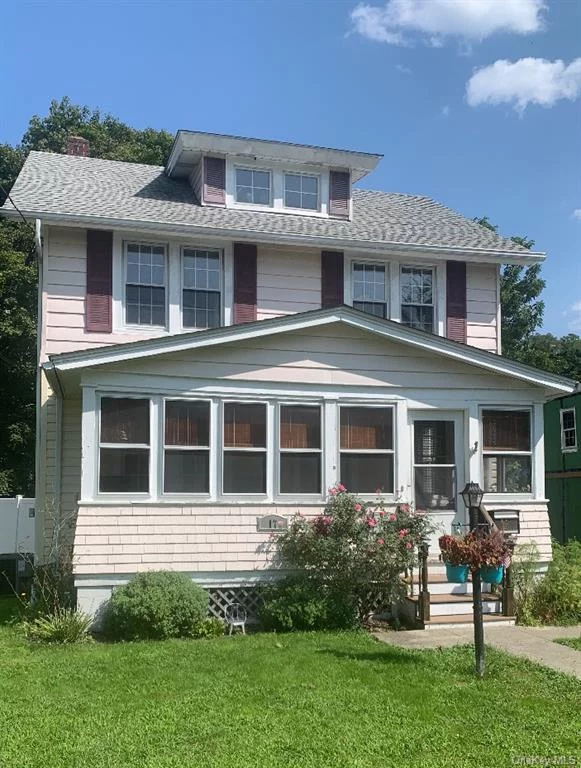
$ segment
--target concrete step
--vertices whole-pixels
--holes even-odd
[[[432,574],[430,571],[429,575],[428,591],[432,594],[472,594],[472,584],[469,582],[462,584],[448,582],[445,574]],[[419,577],[414,576],[413,584],[415,593],[419,592]]]
[[[431,594],[430,599],[430,612],[432,617],[441,616],[452,616],[465,614],[467,610],[471,610],[472,602],[472,595],[466,594]],[[484,614],[500,614],[502,610],[502,604],[499,596],[491,593],[483,593],[482,598],[482,608]],[[415,605],[418,601],[418,595],[413,596],[406,599]]]
[[[473,613],[465,613],[446,616],[432,615],[432,619],[424,624],[424,629],[437,629],[449,627],[458,628],[473,627]],[[497,614],[483,614],[483,622],[488,625],[502,624],[510,626],[515,624],[515,617],[507,617]]]

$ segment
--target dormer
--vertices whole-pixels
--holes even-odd
[[[350,220],[352,215],[352,185],[374,170],[382,155],[281,142],[179,130],[166,167],[166,175],[176,179],[188,179],[201,205],[253,211]]]

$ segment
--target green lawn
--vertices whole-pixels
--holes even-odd
[[[576,638],[565,638],[556,640],[555,642],[571,647],[577,650],[581,651],[581,636]]]
[[[479,682],[473,675],[473,657],[470,647],[439,651],[406,651],[378,643],[365,634],[259,635],[208,640],[65,647],[29,647],[12,627],[0,627],[0,766],[10,768],[171,768],[239,767],[258,768],[330,766],[337,768],[401,766],[469,768],[511,766],[514,756],[581,756],[579,709],[581,682],[490,650],[488,679]]]

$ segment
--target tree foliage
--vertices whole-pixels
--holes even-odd
[[[0,226],[0,495],[34,494],[35,399],[36,367],[37,270],[34,258],[34,233],[31,225],[1,218]],[[0,205],[4,202],[30,150],[38,150],[61,153],[65,151],[68,137],[73,134],[89,139],[91,157],[159,165],[164,165],[170,153],[173,137],[167,132],[148,128],[141,130],[130,127],[113,116],[75,104],[65,97],[59,101],[52,101],[47,116],[33,116],[19,146],[0,144]]]

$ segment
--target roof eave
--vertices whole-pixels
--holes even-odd
[[[49,212],[22,210],[22,214],[25,218],[34,219],[40,218],[45,223],[65,224],[98,228],[115,228],[135,231],[141,229],[149,231],[241,240],[246,240],[350,250],[355,249],[360,252],[406,254],[430,255],[435,258],[445,260],[451,256],[460,257],[467,261],[479,262],[485,259],[488,263],[530,265],[544,261],[546,256],[545,252],[519,252],[496,249],[472,248],[438,245],[336,238],[308,235],[267,233],[255,230],[229,229],[143,220],[132,220],[82,215],[60,214]],[[16,210],[3,206],[0,210],[0,214],[10,218],[19,218],[19,214]]]

